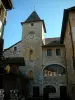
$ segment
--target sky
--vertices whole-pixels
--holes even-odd
[[[62,21],[63,17],[63,13],[64,9],[71,8],[69,7],[75,6],[75,0],[12,0],[13,6],[14,8],[12,10],[8,11],[7,18],[6,17],[7,21],[7,22],[5,26],[4,33],[4,37],[3,35],[4,41],[4,48],[7,48],[11,46],[22,39],[22,29],[21,22],[25,21],[28,17],[34,10],[35,7],[35,10],[41,19],[43,19],[45,22],[46,29],[47,31],[45,35],[46,38],[59,37],[60,37],[61,33]]]

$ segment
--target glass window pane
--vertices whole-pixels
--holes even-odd
[[[60,54],[60,49],[56,49],[56,55],[59,56]]]
[[[47,56],[52,56],[52,50],[51,49],[47,49]]]

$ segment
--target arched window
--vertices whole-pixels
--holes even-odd
[[[46,86],[45,86],[43,90],[45,94],[46,93],[56,93],[56,88],[54,86],[50,85]]]
[[[56,64],[51,64],[53,65],[49,65],[44,68],[43,73],[44,76],[54,76],[59,75],[60,76],[66,74],[66,71],[64,67],[60,65]]]

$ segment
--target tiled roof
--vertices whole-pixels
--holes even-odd
[[[75,6],[72,7],[67,9],[67,10],[71,11],[69,10],[73,11],[74,10],[75,12]]]
[[[61,44],[60,41],[60,37],[55,37],[57,38],[45,38],[45,45],[42,46],[45,47],[49,47],[52,46],[50,47],[55,46],[64,46],[64,44]],[[8,50],[12,47],[18,45],[16,44],[23,42],[21,41],[18,42],[10,47],[6,49],[4,49],[4,52]]]
[[[10,48],[4,49],[4,51],[2,52],[4,52],[15,46],[19,43],[21,43],[21,39],[20,41],[9,47]]]
[[[9,65],[15,64],[16,65],[17,64],[23,66],[21,65],[25,65],[24,58],[22,57],[14,57],[10,58],[7,58],[5,59],[7,64],[11,64]]]
[[[62,44],[60,44],[60,38],[58,37],[56,38],[46,38],[45,41],[45,45],[41,46],[44,47],[50,47],[61,46],[65,46]]]
[[[54,41],[60,41],[60,37],[55,37],[57,38],[45,38],[45,42],[46,44],[51,43]]]
[[[7,9],[11,10],[13,7],[12,0],[1,0],[5,8],[6,9]]]
[[[43,23],[44,31],[46,34],[46,29],[45,25],[44,20],[40,19],[40,18],[36,12],[37,11],[33,11],[27,19],[23,22],[20,23],[23,25],[25,23],[38,22],[42,22]]]
[[[33,11],[29,17],[27,18],[25,22],[37,21],[41,20],[37,13],[35,12],[37,11]]]

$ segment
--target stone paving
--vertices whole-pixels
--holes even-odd
[[[68,98],[60,98],[62,99],[56,98],[50,98],[52,99],[44,98],[33,98],[31,99],[24,99],[27,100],[71,100]]]

